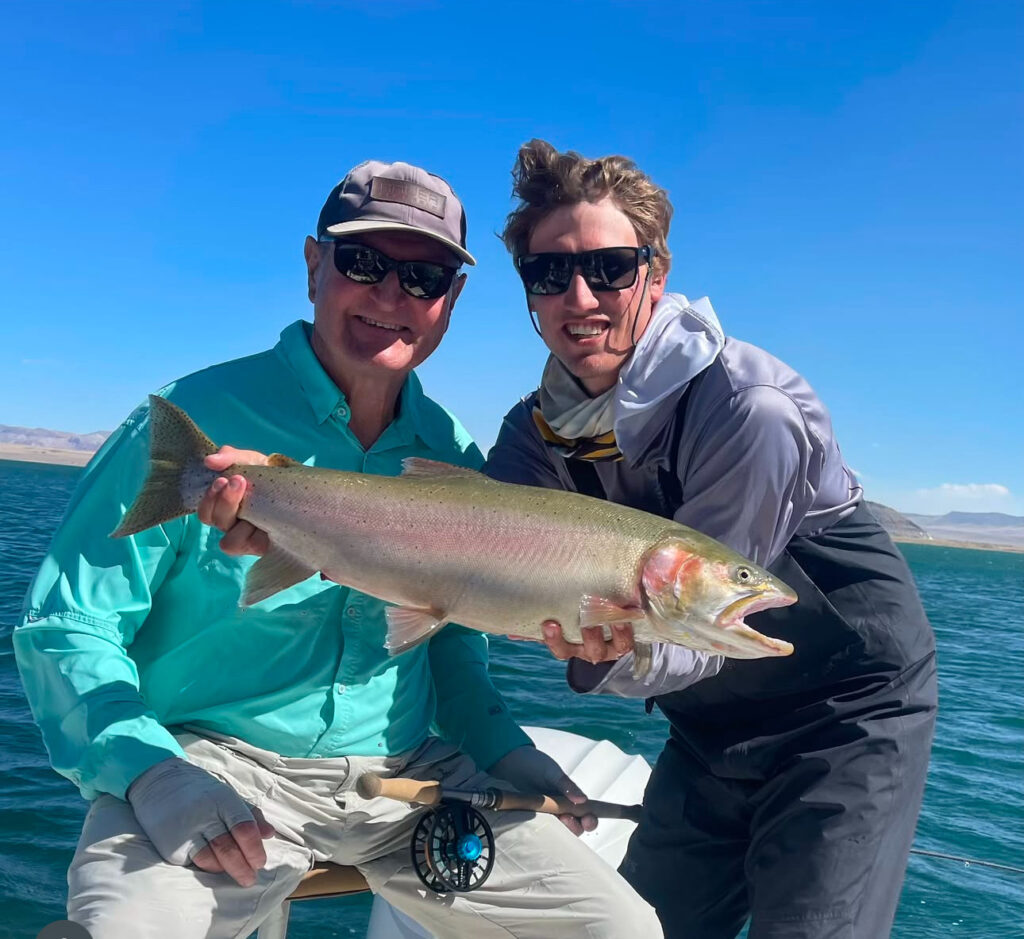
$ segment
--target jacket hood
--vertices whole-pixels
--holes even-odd
[[[631,463],[636,461],[671,415],[685,385],[714,361],[724,346],[725,336],[710,302],[706,296],[691,303],[684,295],[665,293],[656,306],[651,320],[630,358],[621,371],[616,389],[614,425],[615,439],[621,451]]]

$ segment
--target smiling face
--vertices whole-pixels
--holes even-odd
[[[530,307],[537,312],[542,337],[550,350],[581,382],[592,396],[598,395],[615,385],[619,371],[633,350],[633,342],[641,336],[649,323],[652,309],[665,290],[665,274],[651,273],[646,297],[643,284],[648,276],[648,266],[641,266],[634,286],[618,291],[594,292],[587,285],[577,269],[566,292],[558,295],[528,297]],[[609,197],[597,203],[584,202],[557,207],[538,222],[528,239],[528,253],[578,252],[616,246],[639,247],[636,233],[629,219]]]
[[[396,271],[392,271],[378,284],[359,284],[345,277],[334,266],[332,245],[320,245],[312,238],[307,238],[305,247],[309,297],[314,306],[313,348],[325,369],[339,387],[351,398],[354,387],[368,387],[384,396],[397,394],[407,375],[436,349],[449,325],[450,313],[465,281],[465,275],[457,275],[449,295],[433,300],[412,297],[400,288]],[[369,232],[350,239],[377,249],[395,260],[426,260],[456,267],[460,263],[450,251],[434,240],[419,234],[399,232]]]

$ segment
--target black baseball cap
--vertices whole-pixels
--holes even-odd
[[[462,204],[448,183],[441,177],[404,162],[387,163],[376,161],[366,161],[353,168],[331,191],[320,213],[317,226],[317,238],[375,231],[408,231],[422,234],[446,246],[468,265],[475,265],[475,260],[466,249],[466,217]]]

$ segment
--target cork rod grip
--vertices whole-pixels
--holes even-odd
[[[439,782],[414,780],[409,778],[384,778],[370,774],[365,774],[358,779],[356,788],[359,795],[367,799],[382,797],[417,805],[433,806],[439,803],[442,797],[442,788]]]

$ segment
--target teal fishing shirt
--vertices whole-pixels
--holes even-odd
[[[487,641],[484,634],[451,624],[430,641],[392,659],[385,650],[384,602],[314,576],[247,609],[238,606],[245,576],[255,557],[228,557],[218,547],[220,533],[189,515],[119,540],[108,537],[141,487],[148,464],[148,406],[142,406],[108,440],[84,472],[61,525],[31,587],[13,642],[27,696],[55,769],[76,783],[88,799],[104,792],[120,797],[139,774],[164,758],[183,755],[169,728],[187,725],[237,737],[284,756],[307,758],[400,753],[419,745],[432,730],[463,748],[483,769],[529,739],[514,721],[487,674]],[[312,352],[309,324],[299,321],[286,328],[273,350],[208,368],[165,387],[160,393],[183,408],[215,443],[284,454],[310,465],[385,475],[399,475],[403,458],[418,456],[479,469],[483,456],[459,423],[424,394],[414,373],[401,391],[398,415],[368,451],[348,429],[349,404]]]

